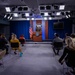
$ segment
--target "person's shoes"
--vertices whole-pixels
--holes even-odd
[[[15,55],[18,53],[14,52]]]
[[[21,45],[24,46],[24,44]]]
[[[6,56],[7,55],[10,53],[6,52]]]
[[[20,57],[22,57],[23,53],[21,51],[20,53]]]
[[[70,72],[75,75],[75,71],[73,71],[71,70]]]
[[[0,63],[0,66],[4,64]]]
[[[63,63],[63,61],[62,63],[59,59],[58,61],[62,66]]]

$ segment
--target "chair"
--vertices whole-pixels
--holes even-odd
[[[71,50],[71,52],[69,52],[65,59],[65,62],[67,66],[71,68],[72,68],[72,69],[74,73],[74,75],[75,75],[75,50]],[[68,70],[68,69],[67,67],[67,72]]]
[[[42,40],[42,32],[39,32],[39,36],[36,36],[36,32],[33,32],[32,39],[34,42],[41,42]]]
[[[53,49],[55,54],[59,54],[59,49],[60,51],[63,47],[63,42],[54,42],[53,45]],[[58,52],[55,51],[56,49],[57,51]]]
[[[11,43],[11,47],[14,51],[15,49],[15,52],[14,52],[16,55],[16,50],[19,48],[19,43],[17,42],[13,43]]]
[[[24,45],[25,41],[25,39],[19,39],[20,43],[21,41],[22,47]]]
[[[2,50],[4,51],[0,51],[0,60],[2,60],[2,65],[4,66],[3,58],[6,53],[6,50]]]

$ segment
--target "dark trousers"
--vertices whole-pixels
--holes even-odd
[[[53,47],[53,50],[56,56],[57,55],[59,54],[59,50],[61,49]]]
[[[70,47],[65,47],[62,55],[59,60],[60,62],[70,53],[72,49],[68,48]]]

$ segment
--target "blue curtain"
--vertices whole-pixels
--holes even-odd
[[[42,20],[42,40],[45,40],[45,22],[46,21]]]
[[[29,33],[30,21],[11,21],[10,23],[10,27],[11,33],[15,33],[19,39],[20,35],[22,35],[23,34],[26,39],[30,39],[30,35],[29,37],[30,34]]]
[[[64,29],[55,29],[53,28],[53,24],[56,22],[58,22],[58,20],[49,20],[48,23],[48,39],[53,39],[54,37],[54,33],[58,33],[61,38],[64,38],[65,37],[65,33],[67,33],[71,34],[72,32],[72,20],[68,19],[61,19],[63,20],[59,20],[59,22],[63,22],[64,24]]]

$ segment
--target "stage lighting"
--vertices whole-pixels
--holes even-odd
[[[58,7],[60,6],[54,5],[54,9],[57,10],[60,8]]]
[[[30,13],[30,17],[31,16],[34,14]]]
[[[47,17],[44,17],[44,20],[47,20]]]
[[[49,13],[47,14],[51,16],[53,14]]]
[[[45,10],[45,6],[40,6],[40,10]]]
[[[23,10],[27,11],[28,9],[28,7],[24,7]]]
[[[5,7],[6,11],[7,12],[11,12],[10,7]]]
[[[12,7],[12,11],[15,11],[15,7]]]
[[[44,16],[44,13],[41,13],[42,16]]]
[[[25,16],[28,17],[29,17],[29,13],[25,13]]]
[[[45,11],[44,16],[48,16],[48,12],[46,12]]]
[[[18,7],[18,11],[22,11],[23,8],[22,7]]]
[[[14,17],[18,17],[18,13],[14,13],[13,15]]]
[[[60,5],[59,8],[59,10],[64,10],[65,9],[65,5]]]
[[[61,12],[62,15],[65,15],[64,12]]]
[[[51,6],[47,5],[46,8],[46,10],[50,10],[51,8]]]
[[[58,17],[61,13],[62,12],[57,12],[56,14]]]

